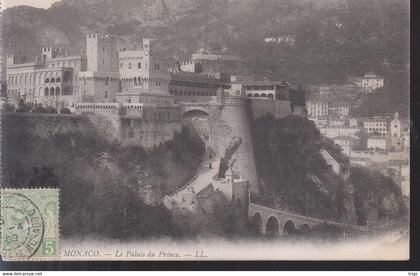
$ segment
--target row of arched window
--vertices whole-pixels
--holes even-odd
[[[247,97],[261,97],[265,98],[274,99],[274,95],[272,94],[267,94],[263,93],[259,94],[260,93],[256,93],[252,94],[251,93],[247,94]]]
[[[59,77],[55,78],[57,79],[53,78],[50,79],[48,78],[45,79],[45,83],[52,83],[59,82],[57,83],[61,82],[61,78]]]
[[[48,88],[49,87],[45,87],[44,92],[44,96],[59,96],[60,94],[60,87],[55,87],[57,88],[52,87]]]
[[[215,91],[205,91],[207,92],[199,91],[191,91],[179,90],[179,91],[175,89],[171,89],[170,92],[171,95],[178,96],[216,96],[217,92]]]
[[[40,84],[49,83],[57,83],[61,82],[61,77],[59,76],[54,77],[53,74],[49,73],[33,73],[31,74],[23,75],[17,76],[19,75],[12,75],[8,77],[8,84],[11,85],[17,85],[22,86],[35,85],[36,83]],[[63,76],[63,81],[66,82],[70,82],[72,79],[72,75],[70,71],[66,71]]]

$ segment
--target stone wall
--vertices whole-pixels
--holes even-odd
[[[260,99],[261,98],[252,98],[251,103],[251,108],[254,119],[257,119],[264,116],[264,115],[271,114],[277,119],[285,117],[292,114],[291,101],[286,101],[272,100],[264,98]]]
[[[257,176],[254,158],[253,149],[250,131],[249,118],[249,113],[247,109],[247,99],[233,96],[225,96],[223,105],[215,105],[211,106],[210,118],[209,122],[210,126],[211,146],[218,156],[223,157],[227,149],[233,142],[239,138],[241,139],[241,144],[233,156],[229,163],[232,168],[233,173],[237,174],[242,178],[249,180],[252,193],[258,193],[259,189],[258,190]]]

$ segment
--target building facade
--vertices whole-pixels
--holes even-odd
[[[58,109],[65,107],[71,107],[76,103],[75,94],[78,88],[78,82],[75,82],[75,72],[86,70],[85,56],[63,56],[59,57],[60,63],[53,61],[59,58],[55,56],[60,52],[55,48],[48,47],[42,49],[42,60],[38,58],[36,62],[26,63],[21,63],[15,54],[9,54],[7,58],[7,79],[8,89],[7,93],[8,103],[17,106],[23,103],[30,105],[37,105],[52,106]]]
[[[375,91],[375,90],[384,86],[384,78],[372,72],[368,72],[364,77],[360,78],[357,84],[362,90],[365,93],[371,93]]]
[[[313,118],[325,117],[328,116],[328,109],[329,105],[328,102],[320,101],[307,101],[306,104],[306,106],[308,117]]]
[[[373,134],[384,136],[387,136],[389,132],[389,128],[388,123],[389,125],[389,120],[386,118],[381,118],[377,117],[379,118],[368,118],[363,121],[363,126],[364,128],[370,135]]]

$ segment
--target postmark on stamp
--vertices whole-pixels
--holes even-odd
[[[2,259],[11,261],[34,260],[53,260],[59,258],[59,190],[55,189],[1,189],[1,251]]]

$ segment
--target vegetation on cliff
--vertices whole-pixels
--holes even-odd
[[[161,197],[182,185],[191,178],[200,163],[201,155],[205,150],[202,142],[191,137],[186,130],[176,134],[173,140],[152,150],[146,150],[138,146],[124,148],[109,142],[100,135],[94,125],[83,127],[84,133],[73,129],[66,132],[65,128],[82,122],[79,117],[45,115],[34,117],[15,113],[3,116],[3,186],[16,188],[55,187],[60,188],[60,218],[61,232],[64,237],[73,236],[97,235],[115,238],[143,238],[148,236],[175,235],[182,234],[173,222],[172,214],[160,205]],[[52,118],[60,120],[62,131],[58,133],[40,134],[36,124],[48,124]],[[148,198],[140,196],[145,189],[152,196]]]
[[[350,168],[350,178],[346,181],[336,175],[326,163],[320,153],[320,149],[326,149],[343,167],[349,167],[349,162],[338,147],[329,139],[321,138],[320,134],[313,122],[297,116],[290,116],[277,120],[270,115],[253,121],[252,129],[254,152],[262,193],[262,195],[254,200],[300,214],[339,221],[355,223],[365,225],[370,212],[378,214],[378,219],[382,218],[385,209],[390,219],[404,216],[406,212],[402,199],[400,188],[390,179],[365,169],[359,168]]]
[[[392,115],[396,112],[399,112],[400,116],[404,118],[409,118],[409,83],[410,85],[409,74],[406,72],[398,72],[384,76],[385,80],[384,87],[378,89],[373,93],[364,95],[359,98],[357,103],[353,105],[350,111],[352,116],[357,117],[368,117],[384,115]]]

